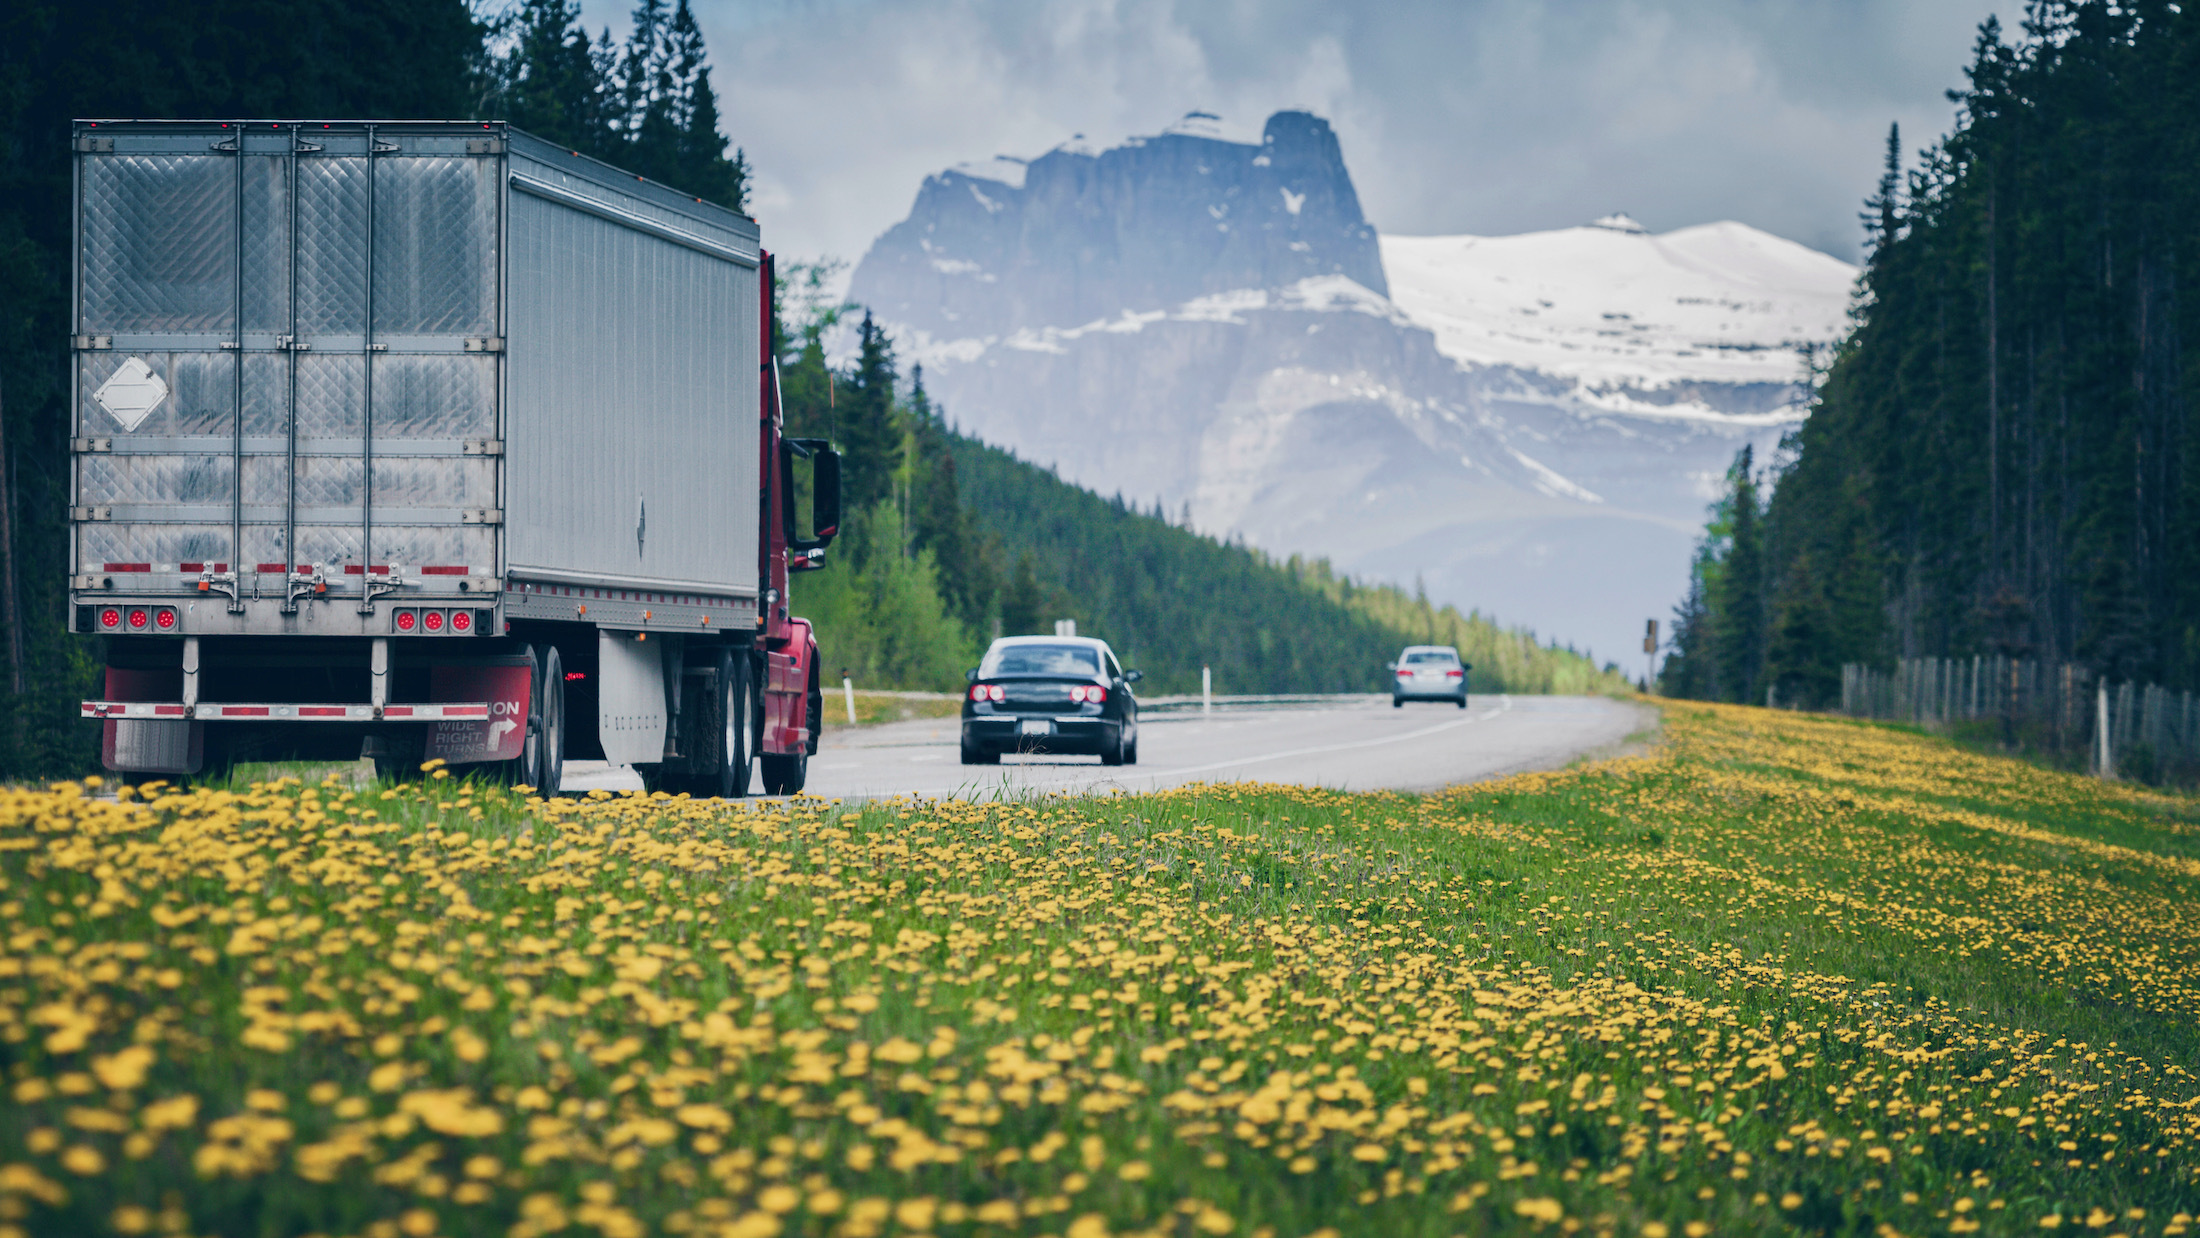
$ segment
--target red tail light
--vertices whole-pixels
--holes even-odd
[[[1401,668],[1396,671],[1397,678],[1411,678],[1414,672],[1408,669]]]
[[[985,685],[975,684],[969,688],[969,699],[974,702],[987,700],[987,690]]]
[[[1072,687],[1070,695],[1073,702],[1099,704],[1105,701],[1107,693],[1106,687],[1095,685],[1087,686],[1079,685]]]
[[[100,624],[103,629],[114,629],[120,627],[122,620],[122,614],[117,608],[106,608],[100,612]]]
[[[444,625],[444,616],[441,611],[433,610],[423,611],[422,622],[425,630],[432,632],[439,631]]]
[[[1463,678],[1464,674],[1464,670],[1460,669],[1453,669],[1446,671],[1447,678]]]
[[[143,630],[150,621],[150,613],[143,609],[133,609],[129,615],[129,626],[134,630]]]
[[[987,699],[993,702],[1000,702],[1005,700],[1005,690],[1000,684],[986,685]]]
[[[416,612],[411,610],[399,610],[395,617],[395,627],[402,632],[412,632],[418,623]]]
[[[155,625],[162,630],[172,630],[177,624],[177,614],[173,609],[162,608],[155,611],[154,616]]]
[[[470,630],[473,622],[472,612],[465,610],[457,610],[451,613],[450,621],[453,631],[462,633]]]

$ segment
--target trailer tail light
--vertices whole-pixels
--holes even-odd
[[[396,629],[401,632],[413,632],[418,624],[418,618],[416,612],[410,609],[401,609],[396,612],[394,621]]]
[[[441,630],[444,624],[444,613],[438,610],[427,610],[422,613],[422,625],[427,632],[436,632]]]
[[[450,624],[453,632],[464,633],[469,632],[473,626],[473,615],[471,611],[465,610],[454,610],[450,617]]]
[[[142,608],[133,608],[129,614],[129,626],[133,631],[143,631],[150,622],[150,612]]]
[[[164,631],[173,630],[178,623],[177,612],[171,608],[157,608],[154,613],[154,622],[156,627]]]
[[[1078,685],[1071,688],[1070,696],[1072,701],[1077,703],[1098,704],[1104,703],[1107,693],[1106,687]]]
[[[116,608],[103,608],[100,614],[100,625],[103,630],[114,630],[120,627],[123,619],[122,612]]]

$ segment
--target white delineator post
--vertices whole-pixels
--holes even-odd
[[[2105,675],[2098,684],[2096,729],[2097,735],[2097,773],[2102,779],[2114,780],[2110,731],[2110,708]]]
[[[1211,667],[1202,666],[1202,709],[1203,717],[1211,713],[1212,700],[1211,695]]]
[[[843,676],[844,699],[847,719],[849,725],[855,725],[857,721],[856,709],[853,697],[852,677]]]

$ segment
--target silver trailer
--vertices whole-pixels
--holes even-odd
[[[765,361],[768,296],[755,221],[495,123],[78,122],[76,126],[71,630],[109,638],[107,689],[84,713],[107,721],[105,760],[115,770],[173,774],[260,753],[515,762],[514,776],[553,786],[567,750],[702,780],[755,752],[770,549],[764,526],[776,442]]]

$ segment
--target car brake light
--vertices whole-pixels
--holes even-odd
[[[111,629],[119,627],[122,621],[122,613],[116,608],[107,608],[101,611],[100,622],[102,628]]]
[[[1005,700],[1005,690],[1000,684],[987,685],[987,699],[993,702],[1000,702]]]
[[[984,686],[973,684],[968,691],[968,698],[973,702],[986,700],[986,690]]]
[[[1414,672],[1405,668],[1401,668],[1396,671],[1397,677],[1404,678],[1411,678]]]
[[[1090,686],[1073,686],[1070,694],[1073,702],[1097,704],[1103,703],[1106,698],[1106,688],[1098,685]]]
[[[1445,671],[1448,678],[1463,678],[1464,672],[1462,669],[1453,669]]]
[[[428,631],[433,632],[441,629],[444,621],[443,612],[435,610],[428,610],[423,613],[422,620],[424,628]]]

